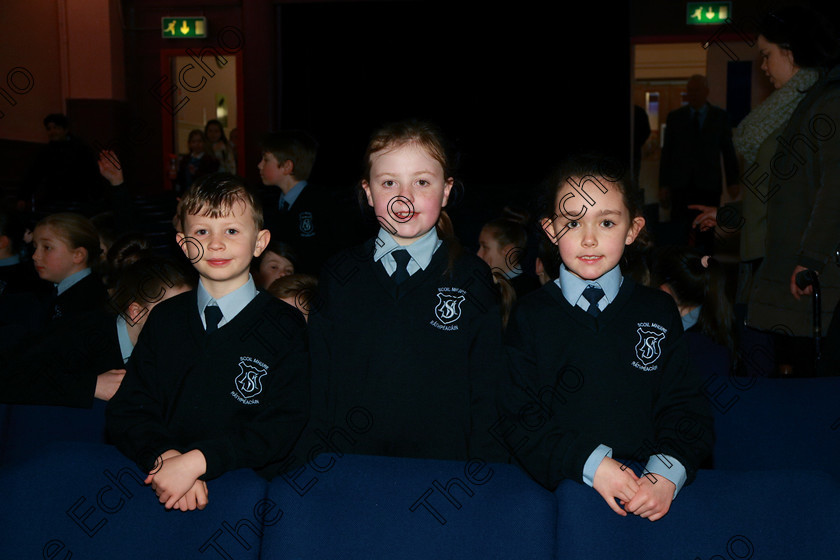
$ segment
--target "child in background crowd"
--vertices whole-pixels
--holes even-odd
[[[559,255],[555,246],[547,237],[543,236],[539,241],[538,250],[539,253],[535,262],[535,272],[541,285],[543,285],[550,281],[555,280],[559,277]]]
[[[728,374],[737,347],[733,335],[735,330],[732,305],[726,293],[726,279],[722,264],[714,258],[687,247],[664,247],[654,250],[651,260],[651,287],[658,288],[672,296],[679,309],[693,363],[698,371],[713,371],[724,375]]]
[[[0,296],[17,293],[38,291],[39,285],[44,283],[39,278],[31,264],[22,260],[21,256],[23,248],[24,225],[14,212],[0,209]]]
[[[107,293],[103,284],[94,269],[98,264],[101,250],[98,233],[90,220],[79,214],[69,213],[51,214],[37,223],[33,235],[34,248],[33,261],[39,277],[52,283],[56,286],[55,297],[48,303],[47,320],[70,319],[85,312],[100,309],[107,299]]]
[[[593,487],[617,514],[629,512],[654,521],[665,515],[682,486],[693,479],[699,464],[710,452],[712,439],[711,416],[699,389],[699,379],[691,369],[680,317],[672,300],[661,292],[639,285],[623,274],[619,265],[626,250],[643,232],[644,222],[636,196],[627,179],[611,180],[603,177],[604,159],[593,155],[567,159],[549,183],[543,229],[558,249],[562,261],[559,278],[519,301],[505,333],[505,346],[511,378],[509,385],[500,391],[501,405],[508,418],[518,418],[537,401],[551,409],[545,421],[530,427],[526,439],[521,429],[510,428],[505,432],[515,458],[538,482],[553,490],[562,478],[571,478]],[[612,456],[648,462],[641,478]],[[693,439],[685,441],[686,424],[690,426]]]
[[[307,321],[312,304],[317,300],[317,290],[318,280],[314,276],[302,274],[292,274],[284,276],[273,281],[267,290],[269,294],[297,308],[304,316]]]
[[[266,228],[270,230],[274,239],[290,244],[300,259],[295,269],[299,272],[317,275],[323,263],[343,237],[333,231],[329,196],[325,196],[321,189],[308,182],[317,155],[318,143],[309,133],[297,130],[285,130],[265,135],[262,142],[263,154],[258,166],[263,184],[269,188],[265,197]]]
[[[189,153],[181,156],[178,171],[170,171],[170,178],[175,181],[175,193],[179,196],[188,190],[194,181],[208,174],[218,171],[220,163],[212,153],[204,134],[201,130],[195,129],[189,133],[188,138]]]
[[[259,288],[268,289],[274,281],[289,275],[295,274],[296,270],[295,264],[298,259],[291,246],[280,241],[276,241],[272,240],[259,258],[254,261],[252,268],[252,272]]]
[[[216,119],[212,119],[206,122],[204,134],[214,156],[220,163],[217,171],[236,174],[236,154],[233,146],[225,136],[224,129],[220,121]]]
[[[167,260],[156,257],[147,257],[126,268],[121,275],[108,310],[94,311],[80,315],[71,322],[62,322],[0,358],[4,365],[0,372],[0,403],[50,405],[88,408],[92,407],[94,398],[108,401],[118,389],[125,372],[124,365],[128,360],[151,310],[159,303],[193,288],[191,279],[181,267]]]
[[[102,275],[109,293],[112,293],[122,271],[133,264],[153,255],[151,244],[145,235],[138,233],[129,233],[121,236],[112,243],[106,254]]]
[[[500,274],[513,288],[518,299],[541,286],[538,280],[531,275],[523,273],[522,264],[526,249],[527,241],[527,233],[524,227],[519,223],[507,218],[499,218],[486,223],[480,232],[478,256],[488,264],[494,272]]]

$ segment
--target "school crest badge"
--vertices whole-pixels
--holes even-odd
[[[439,287],[437,294],[437,302],[434,308],[434,314],[435,318],[430,321],[430,325],[442,331],[455,331],[459,330],[459,326],[455,324],[460,318],[462,314],[462,304],[467,298],[467,292],[461,288],[453,287]]]
[[[462,295],[452,295],[444,294],[439,292],[437,295],[439,301],[434,311],[437,318],[442,324],[447,325],[453,323],[459,319],[461,315],[461,304],[466,298]]]
[[[639,323],[637,328],[638,340],[635,346],[635,353],[637,360],[632,362],[632,365],[644,371],[653,371],[659,368],[654,364],[658,360],[662,353],[661,346],[661,341],[665,338],[667,330],[659,325],[654,323]]]
[[[301,212],[299,215],[299,232],[302,237],[311,237],[315,235],[314,224],[313,217],[311,212]]]
[[[267,373],[267,367],[261,362],[243,358],[239,363],[240,372],[235,379],[235,393],[231,394],[244,404],[258,404],[259,401],[253,399],[263,391],[262,379]]]

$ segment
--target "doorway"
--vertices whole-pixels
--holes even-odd
[[[242,175],[244,165],[243,126],[242,72],[240,55],[208,48],[203,49],[167,50],[161,52],[161,69],[170,77],[171,91],[170,111],[162,111],[162,135],[165,172],[164,177],[170,178],[172,170],[177,170],[181,158],[189,154],[188,140],[192,130],[199,130],[203,133],[209,120],[218,120],[225,138],[231,144],[232,156],[222,159],[222,170]],[[170,190],[174,187],[172,179],[168,179]],[[229,169],[224,162],[229,162]]]

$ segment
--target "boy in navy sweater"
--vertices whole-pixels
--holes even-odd
[[[207,505],[207,481],[231,470],[249,466],[268,479],[277,473],[279,462],[291,450],[308,418],[309,386],[304,317],[294,308],[256,289],[249,271],[251,259],[261,254],[271,237],[262,227],[262,210],[254,195],[235,175],[213,174],[195,183],[178,205],[182,231],[177,234],[178,242],[200,275],[199,289],[160,303],[151,313],[128,365],[123,383],[107,408],[107,430],[116,447],[150,473],[147,480],[167,509],[192,510]]]
[[[305,131],[285,130],[265,135],[262,142],[263,154],[258,166],[263,184],[270,189],[264,197],[265,218],[266,226],[275,240],[291,244],[298,256],[297,271],[318,276],[323,263],[330,254],[338,238],[331,229],[332,211],[329,207],[329,198],[322,190],[308,182],[316,156],[318,147],[317,141]]]

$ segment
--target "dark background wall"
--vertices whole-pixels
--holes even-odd
[[[389,120],[413,116],[435,120],[462,149],[462,175],[469,199],[476,205],[495,206],[495,201],[528,197],[524,191],[538,183],[565,152],[578,148],[597,148],[623,156],[629,149],[629,76],[628,5],[613,8],[609,19],[594,2],[548,7],[527,4],[505,9],[488,4],[467,8],[433,1],[317,2],[272,2],[268,0],[197,2],[182,0],[175,6],[125,0],[128,107],[134,123],[149,130],[148,140],[131,146],[133,169],[142,185],[162,185],[160,105],[148,91],[161,76],[159,49],[196,49],[215,44],[160,40],[159,21],[163,15],[206,15],[211,30],[233,24],[243,31],[244,120],[247,179],[258,181],[259,136],[277,127],[303,127],[315,134],[322,146],[312,180],[346,194],[357,181],[366,140],[374,128]]]

